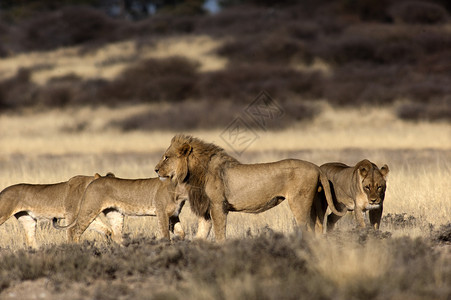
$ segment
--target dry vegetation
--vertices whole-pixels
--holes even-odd
[[[388,164],[390,171],[381,231],[355,229],[351,214],[340,221],[336,232],[326,237],[299,233],[286,202],[259,215],[230,213],[227,228],[228,240],[222,245],[213,244],[213,233],[206,242],[192,240],[198,227],[188,205],[181,214],[181,221],[187,234],[186,241],[161,241],[156,239],[157,221],[151,217],[127,217],[125,223],[126,242],[123,247],[109,244],[96,232],[85,232],[82,245],[66,245],[64,232],[53,229],[47,220],[38,221],[37,239],[43,246],[38,250],[25,249],[22,229],[13,217],[0,227],[0,299],[7,299],[331,299],[448,299],[451,292],[451,199],[449,195],[451,170],[450,45],[449,4],[445,1],[306,1],[298,6],[288,0],[271,9],[268,1],[247,1],[253,5],[243,8],[233,6],[217,15],[181,16],[162,14],[136,22],[110,18],[90,8],[64,8],[17,20],[6,14],[0,25],[0,85],[0,189],[19,182],[48,183],[63,181],[76,174],[112,173],[125,178],[155,177],[154,167],[175,132],[189,133],[220,145],[233,155],[235,149],[222,139],[225,128],[237,117],[243,118],[258,137],[238,158],[244,163],[265,162],[291,157],[317,163],[340,161],[352,165],[365,157],[379,165]],[[284,112],[261,129],[243,112],[263,88],[267,90]]]
[[[319,164],[328,161],[341,161],[352,164],[366,156],[379,165],[387,163],[391,168],[381,231],[355,230],[351,216],[340,221],[337,233],[327,237],[301,236],[296,230],[293,217],[286,203],[259,215],[230,213],[227,231],[229,239],[224,245],[211,244],[212,235],[207,243],[192,241],[197,228],[196,219],[186,206],[180,217],[187,235],[187,241],[164,242],[156,239],[157,223],[153,217],[127,217],[125,224],[126,246],[108,245],[103,237],[94,232],[85,232],[83,245],[66,245],[64,233],[56,230],[46,221],[39,221],[37,241],[44,245],[37,251],[25,250],[22,230],[14,217],[0,227],[1,269],[0,276],[1,298],[24,298],[41,295],[49,299],[78,299],[82,298],[103,299],[120,298],[127,299],[166,298],[225,299],[336,298],[404,298],[418,297],[444,300],[451,291],[447,283],[451,278],[450,228],[449,219],[451,212],[449,192],[451,129],[447,124],[413,124],[393,121],[380,128],[370,126],[375,119],[362,122],[357,111],[325,111],[312,123],[301,123],[289,130],[279,131],[258,131],[260,138],[239,157],[244,162],[272,161],[288,157],[300,158]],[[174,133],[167,131],[158,132],[105,130],[105,126],[122,114],[114,108],[62,110],[28,115],[2,116],[1,125],[11,129],[1,137],[0,184],[3,188],[17,182],[51,183],[64,180],[73,175],[112,172],[121,177],[132,178],[154,176],[153,168]],[[219,137],[220,131],[192,131],[196,135],[227,147]],[[86,130],[76,131],[70,129],[85,117]],[[372,116],[391,115],[389,111],[381,109]],[[125,114],[144,108],[140,105],[121,112]],[[421,133],[425,138],[409,141],[408,133],[416,137]],[[93,110],[98,113],[98,120],[91,123]],[[18,126],[30,122],[35,125]]]

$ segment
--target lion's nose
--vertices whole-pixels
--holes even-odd
[[[159,169],[157,168],[155,168],[155,172],[158,173]]]

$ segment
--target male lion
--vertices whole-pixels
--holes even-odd
[[[312,229],[313,220],[310,219],[310,213],[313,201],[321,185],[326,192],[327,198],[333,212],[340,216],[341,213],[334,208],[327,179],[321,172],[318,166],[308,162],[292,159],[269,163],[255,164],[241,164],[234,158],[230,156],[221,148],[213,144],[209,144],[190,136],[176,135],[160,161],[154,169],[162,180],[169,179],[180,184],[185,184],[188,193],[190,205],[194,213],[199,217],[199,229],[197,237],[206,238],[211,228],[210,215],[213,222],[216,241],[224,241],[226,233],[226,219],[228,211],[236,211],[252,213],[259,213],[267,210],[287,199],[296,221],[299,226]]]
[[[38,247],[35,236],[36,230],[37,219],[65,218],[68,222],[72,222],[76,216],[78,208],[78,204],[86,187],[93,181],[101,176],[97,173],[93,176],[86,176],[80,175],[72,177],[68,181],[54,184],[18,184],[7,187],[0,194],[0,225],[14,215],[24,228],[26,235],[26,241],[28,246],[34,248]],[[93,227],[101,227],[105,225],[97,221]],[[107,176],[115,176],[108,172]]]
[[[363,213],[368,210],[370,222],[372,227],[379,229],[382,214],[386,188],[386,180],[389,169],[386,164],[380,169],[373,163],[366,159],[359,162],[353,168],[342,163],[327,163],[321,166],[320,168],[330,181],[330,185],[334,202],[337,202],[340,208],[345,208],[349,211],[354,211],[356,220],[359,227],[365,227],[365,223]],[[323,224],[323,232],[331,231],[336,222],[342,217],[331,212],[326,208],[328,204],[324,198],[324,193],[320,198],[320,206],[315,206],[318,218],[318,222]]]
[[[68,239],[73,242],[78,242],[82,234],[97,217],[100,213],[104,212],[111,225],[111,229],[106,227],[103,234],[117,243],[122,245],[122,232],[124,215],[139,216],[157,216],[159,225],[160,235],[166,239],[170,239],[169,229],[175,234],[183,239],[185,234],[180,224],[178,216],[183,206],[186,199],[186,193],[182,185],[176,185],[169,181],[163,182],[157,178],[137,179],[124,179],[113,177],[115,178],[100,178],[90,184],[87,188],[82,199],[78,215],[74,222],[65,226],[58,226],[55,218],[53,224],[55,228],[60,229],[68,228]]]

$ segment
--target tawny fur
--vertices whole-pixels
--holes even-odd
[[[310,213],[311,207],[320,187],[329,195],[328,199],[331,207],[335,213],[342,214],[333,207],[328,181],[317,165],[308,162],[293,159],[263,164],[242,164],[237,160],[229,155],[221,148],[213,144],[206,143],[194,137],[183,135],[176,135],[160,161],[156,166],[156,171],[161,178],[170,178],[172,181],[185,184],[189,194],[189,202],[194,213],[204,220],[199,222],[203,226],[210,226],[208,222],[210,215],[213,222],[216,239],[221,240],[225,239],[226,216],[229,211],[239,211],[253,213],[262,212],[275,206],[287,198],[298,225],[305,228],[311,228],[314,221],[310,219]],[[209,229],[199,228],[203,235],[208,234]]]
[[[176,186],[169,180],[162,182],[158,178],[136,179],[106,178],[100,178],[88,186],[81,201],[81,206],[77,217],[72,224],[65,226],[58,226],[54,224],[58,229],[68,228],[69,241],[78,242],[81,236],[88,227],[97,217],[102,211],[106,215],[110,222],[111,228],[104,228],[101,233],[118,243],[122,243],[122,231],[124,215],[135,216],[157,216],[160,232],[160,236],[169,239],[169,228],[183,240],[185,234],[179,222],[178,216],[186,199],[186,193],[182,185]]]
[[[331,184],[333,199],[337,206],[354,212],[358,227],[366,227],[362,213],[369,211],[369,217],[372,228],[379,229],[382,214],[386,188],[386,180],[389,169],[386,164],[380,169],[373,163],[366,159],[364,159],[352,167],[346,165],[342,163],[328,163],[321,166],[321,169],[327,177]],[[320,203],[317,207],[316,216],[317,214],[318,229],[325,232],[333,230],[335,223],[342,217],[327,211],[327,203],[322,193],[319,198]]]
[[[27,245],[34,248],[38,247],[35,236],[36,226],[37,219],[53,219],[51,218],[65,219],[71,223],[76,216],[79,208],[80,200],[87,186],[94,180],[100,177],[99,173],[92,176],[85,176],[81,175],[75,176],[64,182],[52,184],[24,184],[24,183],[13,185],[4,189],[0,194],[0,225],[14,215],[24,227]]]

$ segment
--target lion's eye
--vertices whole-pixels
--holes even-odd
[[[369,186],[365,186],[366,191],[367,190],[370,190],[370,186],[368,185]]]

